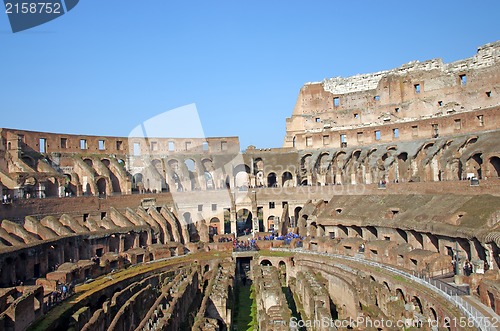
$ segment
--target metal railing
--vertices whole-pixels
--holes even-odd
[[[369,260],[363,258],[334,254],[308,251],[301,249],[293,249],[273,248],[270,250],[283,251],[290,251],[303,253],[307,254],[325,256],[352,261],[384,269],[409,279],[432,290],[448,301],[452,303],[464,314],[466,318],[453,321],[457,326],[464,327],[475,327],[482,331],[498,331],[497,326],[500,322],[495,316],[495,320],[486,316],[458,295],[465,295],[462,293],[457,293],[459,288],[417,273],[411,274],[388,265]],[[442,285],[445,284],[450,286]]]

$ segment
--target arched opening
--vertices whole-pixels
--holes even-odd
[[[293,177],[291,173],[287,171],[282,174],[282,186],[285,187],[293,187]]]
[[[143,176],[141,173],[137,173],[132,176],[132,190],[134,191],[138,191],[141,193],[144,191]]]
[[[396,295],[397,297],[400,301],[405,303],[406,304],[407,302],[405,298],[404,294],[402,290],[398,288],[397,290],[396,288]]]
[[[329,157],[331,156],[327,153],[322,153],[319,157],[316,163],[315,170],[316,170],[314,176],[315,174],[314,182],[321,186],[322,185],[326,185],[328,181],[328,177],[330,166]]]
[[[272,215],[268,217],[266,227],[268,232],[274,232],[275,228],[275,217],[276,216]]]
[[[176,159],[172,159],[168,161],[168,166],[171,172],[171,180],[172,180],[174,184],[174,188],[176,192],[182,192],[184,189],[182,183],[181,177],[179,174],[180,169],[179,168],[179,163]]]
[[[88,165],[92,170],[93,168],[93,162],[90,158],[87,158],[83,159],[84,163]]]
[[[413,306],[414,304],[415,309],[419,314],[423,314],[423,308],[422,304],[420,300],[417,296],[413,296],[412,300]]]
[[[436,312],[434,308],[432,307],[430,307],[429,310],[430,310],[433,321],[437,321],[438,319],[437,313]]]
[[[267,177],[267,186],[270,187],[276,187],[277,184],[276,175],[274,172],[271,172]]]
[[[209,229],[209,234],[210,236],[217,235],[220,233],[220,222],[219,218],[215,217],[214,217],[210,220]]]
[[[261,261],[260,264],[262,266],[272,266],[272,264],[269,260],[265,259]]]
[[[155,168],[156,171],[159,175],[161,179],[161,189],[162,191],[166,191],[168,186],[167,186],[165,174],[165,170],[164,169],[162,160],[158,159],[155,159],[151,161],[151,165]]]
[[[301,158],[301,175],[306,175],[311,172],[312,168],[311,160],[312,158],[311,154],[308,154]]]
[[[489,175],[492,177],[500,177],[500,158],[496,156],[489,158]]]
[[[112,190],[115,193],[121,193],[121,189],[118,177],[117,177],[113,171],[110,166],[110,160],[106,159],[103,159],[101,162],[105,165],[109,172],[111,182]]]
[[[467,164],[467,173],[473,173],[476,178],[477,176],[477,179],[482,179],[482,165],[483,161],[482,160],[482,155],[481,153],[477,153],[473,155],[472,155],[468,161]]]
[[[245,209],[242,209],[238,210],[236,217],[237,225],[237,232],[239,236],[243,235],[247,235],[251,233],[252,227],[252,214],[249,210],[244,208]]]
[[[235,179],[235,187],[241,189],[247,189],[249,186],[249,179],[250,169],[247,165],[243,164],[238,164],[233,170],[233,175]]]
[[[296,227],[297,226],[297,222],[299,219],[299,215],[302,209],[303,208],[299,206],[294,209],[294,215],[292,221],[291,219],[292,227]]]
[[[192,242],[196,242],[200,240],[200,237],[197,229],[195,225],[192,220],[191,213],[186,211],[183,215],[185,225],[186,225],[189,235],[189,241]]]
[[[105,178],[99,178],[96,184],[97,184],[98,194],[101,195],[106,195],[107,190],[106,189],[106,182]]]
[[[76,196],[77,194],[77,189],[76,185],[72,182],[72,176],[69,174],[64,174],[65,178],[65,182],[64,186],[65,196]]]
[[[262,159],[263,158],[256,158],[254,161],[254,175],[257,175],[257,173],[263,171],[264,169],[264,163]]]
[[[204,159],[201,161],[204,172],[204,177],[207,191],[208,190],[212,190],[216,188],[215,185],[215,181],[213,177],[214,175],[214,167],[211,159]]]
[[[197,178],[196,168],[196,164],[194,160],[190,159],[186,159],[184,162],[188,170],[188,175],[190,180],[191,186],[191,190],[195,190],[197,189],[196,176]]]

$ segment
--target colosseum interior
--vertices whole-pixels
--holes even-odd
[[[0,188],[2,196],[0,238],[0,330],[365,330],[500,330],[500,41],[479,47],[474,57],[447,64],[439,59],[412,62],[391,70],[306,84],[301,88],[291,117],[287,119],[283,148],[241,150],[238,137],[183,139],[93,136],[0,129]]]

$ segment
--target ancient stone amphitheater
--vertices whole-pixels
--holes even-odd
[[[473,57],[447,64],[438,59],[422,62],[411,62],[393,70],[304,84],[291,117],[286,119],[286,134],[283,149],[257,149],[251,146],[241,153],[238,138],[180,138],[84,136],[0,128],[0,189],[2,193],[0,240],[0,330],[404,330],[500,330],[500,221],[500,42],[482,45]]]

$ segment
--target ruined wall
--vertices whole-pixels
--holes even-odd
[[[430,125],[437,124],[442,128],[448,120],[440,118],[455,113],[469,112],[499,106],[500,76],[498,68],[500,64],[500,43],[496,42],[482,46],[474,57],[444,65],[440,59],[421,62],[411,62],[396,69],[344,78],[338,77],[326,80],[320,83],[308,83],[300,91],[292,117],[287,119],[287,126],[284,147],[294,147],[300,149],[307,147],[320,148],[325,145],[340,146],[342,142],[355,147],[374,141],[372,127],[390,125],[392,130],[396,128],[405,131],[396,139],[403,140],[412,140],[412,131],[407,122],[417,122],[427,118],[432,118]],[[415,124],[421,129],[416,135],[426,136],[431,129],[425,122]],[[472,132],[473,126],[469,125],[461,128],[462,132]],[[395,136],[388,129],[389,133],[383,137]],[[494,119],[492,125],[499,120]]]

